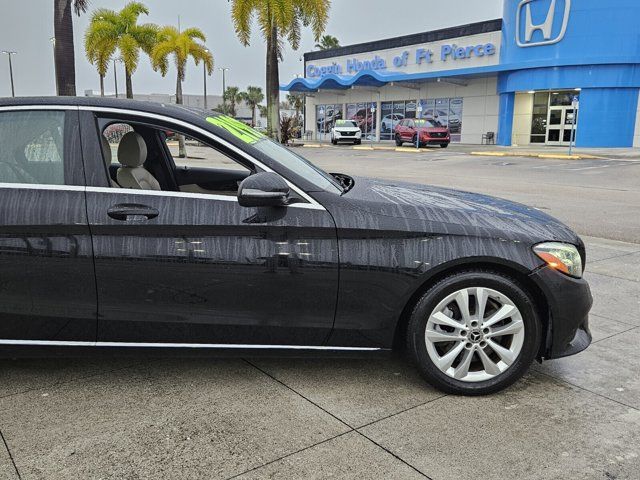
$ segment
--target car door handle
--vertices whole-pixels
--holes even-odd
[[[155,208],[144,205],[136,204],[118,204],[109,208],[107,213],[110,218],[121,221],[127,221],[131,217],[145,217],[149,220],[155,218],[159,215],[159,211]]]

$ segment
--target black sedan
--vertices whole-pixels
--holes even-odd
[[[569,228],[538,210],[492,197],[434,187],[325,173],[301,157],[230,117],[169,105],[83,98],[37,98],[0,101],[0,353],[5,356],[156,349],[179,351],[268,350],[272,351],[381,352],[404,347],[428,381],[447,393],[482,394],[498,391],[522,377],[533,360],[551,359],[577,353],[589,345],[588,313],[592,303],[589,287],[582,277],[585,261],[584,243]]]

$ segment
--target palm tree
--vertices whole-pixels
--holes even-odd
[[[255,16],[267,45],[266,76],[266,91],[268,111],[268,131],[271,136],[279,136],[280,115],[279,110],[279,67],[278,63],[282,58],[283,39],[287,40],[295,51],[299,48],[302,26],[311,26],[315,40],[319,40],[326,26],[331,0],[232,0],[232,18],[237,36],[245,46],[250,45],[251,25]]]
[[[88,4],[88,0],[54,0],[55,70],[56,74],[57,94],[65,96],[76,96],[75,75],[75,66],[74,47],[73,30],[72,7],[77,16],[86,11]]]
[[[296,123],[300,123],[300,113],[303,109],[305,100],[303,95],[289,94],[287,96],[287,101],[291,107],[295,110],[296,114],[295,119]]]
[[[255,128],[256,122],[256,109],[259,104],[264,100],[264,96],[263,92],[261,88],[256,86],[248,86],[246,92],[241,92],[239,95],[241,100],[247,104],[251,110],[252,114],[252,121],[251,126]]]
[[[315,48],[321,50],[328,50],[338,48],[341,46],[338,39],[336,37],[329,35],[325,35],[321,38],[319,43],[316,43]]]
[[[98,9],[93,13],[90,26],[85,37],[85,46],[87,50],[87,58],[98,66],[98,73],[101,74],[101,63],[105,58],[110,59],[117,49],[125,67],[126,89],[127,98],[133,98],[133,93],[131,77],[137,68],[139,62],[140,50],[144,51],[149,57],[156,42],[158,27],[153,24],[137,24],[139,16],[143,14],[148,15],[148,9],[143,3],[133,1],[129,3],[119,12],[107,9]]]
[[[176,90],[176,104],[183,104],[182,83],[185,79],[187,62],[190,57],[194,59],[196,65],[203,61],[207,72],[211,76],[214,64],[212,55],[205,46],[196,41],[206,42],[206,36],[199,28],[189,28],[181,32],[173,26],[166,26],[159,30],[157,36],[157,42],[151,53],[151,62],[154,70],[160,70],[163,77],[167,74],[169,62],[169,57],[173,57],[177,71]],[[179,135],[179,156],[182,158],[186,157],[186,152],[184,136]]]
[[[159,70],[164,77],[168,71],[169,57],[172,56],[177,70],[176,93],[176,104],[183,104],[182,83],[185,78],[187,62],[190,56],[198,66],[201,61],[203,61],[207,72],[210,76],[214,65],[213,56],[205,46],[197,42],[197,39],[205,43],[206,37],[200,29],[196,28],[190,28],[181,32],[176,28],[172,26],[165,26],[158,31],[157,42],[151,53],[151,62],[154,70]]]
[[[104,96],[104,79],[117,46],[115,39],[100,38],[96,31],[100,26],[96,27],[96,23],[102,21],[93,14],[90,24],[85,33],[85,53],[87,58],[90,63],[96,66],[100,80],[100,88],[101,96]]]
[[[237,117],[236,106],[238,102],[242,101],[239,88],[231,86],[227,88],[223,95],[223,98],[227,105],[225,113],[233,117]]]

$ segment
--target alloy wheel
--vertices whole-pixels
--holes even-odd
[[[517,359],[522,349],[525,338],[525,328],[521,313],[515,304],[505,295],[495,290],[482,287],[472,287],[459,290],[449,295],[438,304],[432,312],[427,322],[425,336],[427,352],[435,366],[449,377],[465,382],[479,382],[489,380],[505,372]]]

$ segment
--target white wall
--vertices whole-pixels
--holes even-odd
[[[534,95],[527,93],[517,93],[515,97],[514,116],[512,136],[512,145],[530,145],[533,105],[533,101]]]
[[[640,147],[640,98],[638,104],[638,109],[636,113],[636,120],[634,138],[633,146],[636,147]]]
[[[320,92],[307,99],[307,129],[315,133],[316,115],[316,105],[325,104],[340,104],[355,103],[446,98],[463,97],[463,109],[461,143],[474,144],[481,144],[482,135],[488,132],[497,132],[499,109],[499,98],[497,94],[497,77],[482,78],[465,80],[466,85],[455,85],[450,83],[438,82],[422,83],[419,88],[406,88],[400,84],[388,85],[378,89],[366,89],[356,88],[340,92]]]

